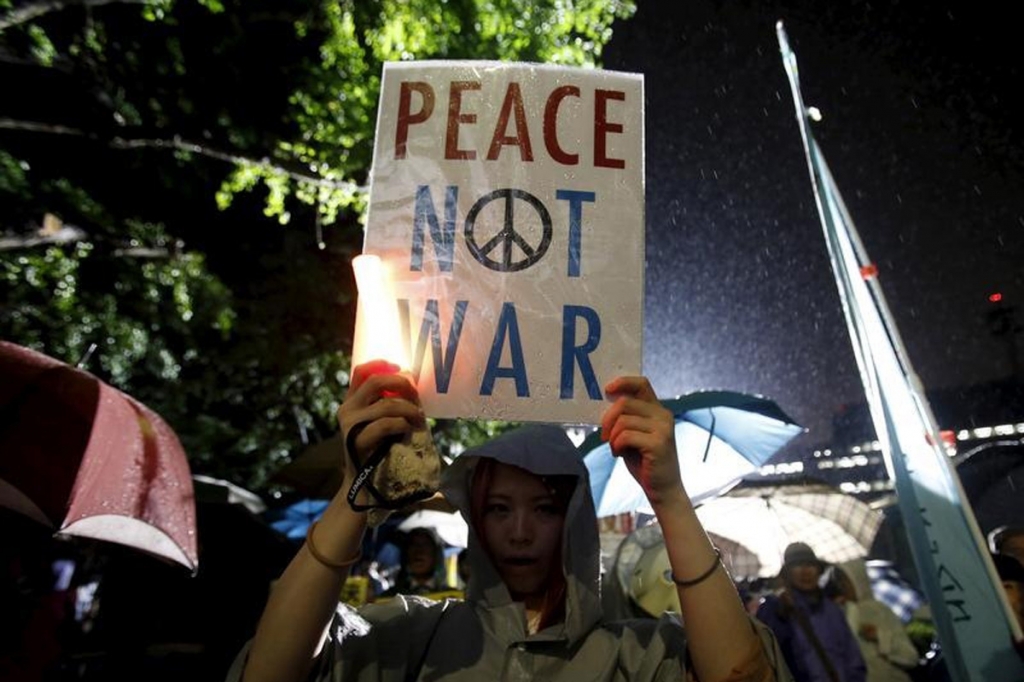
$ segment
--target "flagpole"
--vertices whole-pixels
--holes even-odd
[[[914,372],[869,257],[824,158],[810,133],[808,118],[818,119],[818,111],[804,106],[796,60],[780,20],[776,27],[783,62],[790,84],[816,204],[870,410],[888,470],[895,483],[910,545],[933,611],[951,678],[960,682],[981,678],[1006,682],[1024,679],[1024,664],[1012,649],[1022,636],[958,477],[946,453],[920,378]]]

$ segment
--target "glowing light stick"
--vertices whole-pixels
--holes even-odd
[[[355,511],[367,511],[367,522],[370,527],[377,527],[395,510],[435,495],[439,487],[442,462],[433,442],[429,427],[425,424],[407,432],[388,437],[377,446],[375,451],[363,457],[356,454],[355,438],[369,422],[353,425],[346,435],[346,451],[356,467],[356,476],[347,494],[348,503]],[[359,255],[352,261],[358,292],[357,315],[352,357],[353,367],[378,358],[393,363],[403,371],[410,368],[408,347],[402,331],[391,277],[384,262],[376,255]],[[365,486],[367,494],[360,500],[360,493]],[[398,397],[384,391],[382,397]]]
[[[410,365],[407,348],[403,340],[398,311],[391,278],[385,263],[376,255],[364,254],[355,257],[352,261],[358,292],[357,317],[353,344],[352,365],[356,366],[370,360],[382,359],[398,365],[402,370],[410,370]]]

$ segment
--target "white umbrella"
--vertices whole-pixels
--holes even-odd
[[[743,546],[755,555],[760,564],[756,574],[764,578],[776,575],[781,568],[783,552],[788,544],[798,541],[808,543],[822,560],[833,563],[866,557],[882,520],[882,515],[854,497],[824,484],[741,485],[722,496],[705,502],[697,508],[697,515],[708,532]]]
[[[397,526],[398,531],[407,532],[417,528],[426,528],[434,530],[443,542],[450,546],[465,548],[468,544],[468,525],[458,512],[452,513],[426,509],[413,512]]]
[[[667,610],[679,612],[680,608],[676,588],[669,576],[671,569],[661,528],[656,522],[633,531],[624,538],[616,551],[609,578],[614,584],[606,583],[606,588],[615,589],[638,606],[649,615],[657,617]],[[731,540],[709,533],[710,540],[721,552],[723,561],[731,576],[737,578],[755,576],[760,566],[758,559],[750,550]]]

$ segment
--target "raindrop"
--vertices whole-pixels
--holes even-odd
[[[915,109],[919,109],[919,106],[917,102],[915,97],[911,96],[910,98],[912,105]]]
[[[978,185],[974,185],[973,188],[974,192],[979,196],[981,196],[982,193]]]

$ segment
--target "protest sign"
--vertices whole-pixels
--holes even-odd
[[[363,253],[380,256],[396,299],[401,338],[427,414],[443,418],[461,417],[595,424],[607,405],[601,387],[615,376],[641,372],[644,269],[643,79],[640,75],[575,68],[491,62],[410,62],[385,64],[377,124],[368,218]],[[374,357],[378,338],[367,337],[368,319],[376,313],[361,299],[353,354],[356,362]]]

